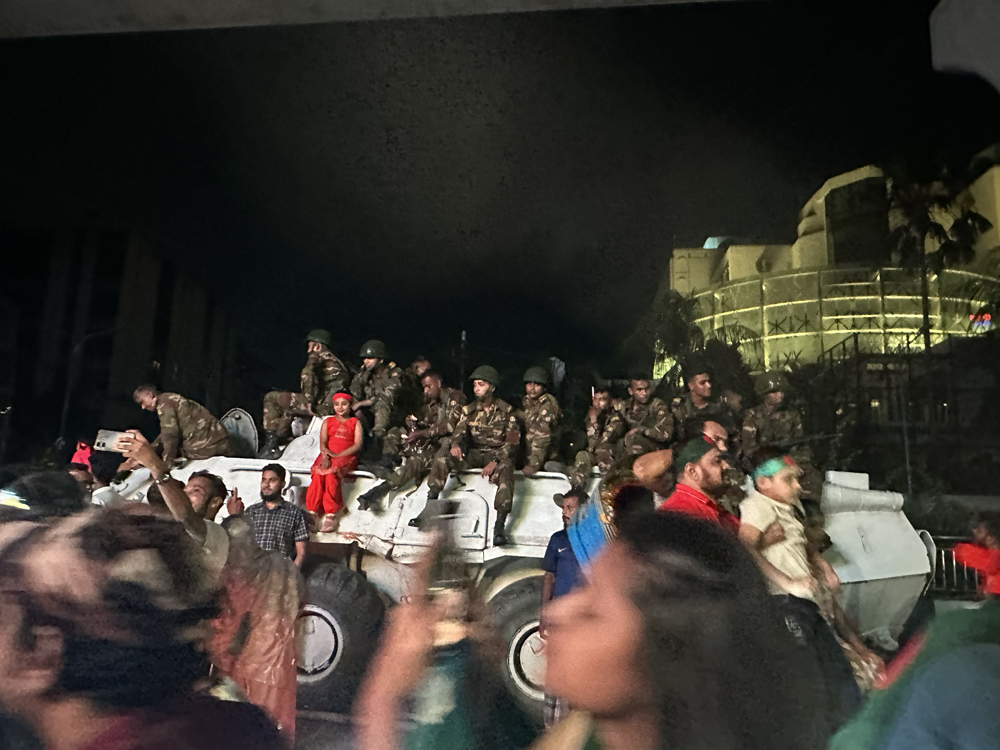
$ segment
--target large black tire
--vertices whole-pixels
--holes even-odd
[[[333,712],[348,712],[377,644],[385,613],[385,605],[372,585],[360,574],[338,563],[321,563],[310,572],[306,581],[306,603],[296,623],[299,653],[297,704],[300,709]]]
[[[541,721],[544,702],[539,665],[543,661],[531,648],[538,645],[538,628],[540,617],[542,586],[542,576],[534,576],[519,581],[504,589],[491,600],[496,622],[506,645],[502,676],[506,688],[517,704],[534,720]]]

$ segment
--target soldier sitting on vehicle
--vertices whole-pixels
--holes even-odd
[[[292,438],[292,422],[297,417],[328,416],[332,414],[332,395],[341,390],[346,390],[350,381],[350,370],[332,351],[333,343],[331,333],[322,329],[316,329],[309,332],[305,340],[307,347],[307,361],[300,374],[300,392],[272,391],[265,395],[263,405],[263,419],[264,441],[257,458],[275,459],[281,455],[280,447]]]
[[[515,456],[520,442],[520,432],[512,406],[494,395],[500,375],[494,367],[483,365],[475,369],[471,376],[476,401],[464,407],[455,430],[443,442],[442,449],[435,458],[428,481],[428,506],[409,523],[419,527],[432,515],[437,504],[432,504],[444,488],[451,471],[478,468],[497,488],[494,504],[497,514],[493,542],[495,546],[506,546],[505,523],[512,506]]]
[[[653,381],[643,376],[631,378],[628,391],[630,397],[621,405],[621,413],[628,430],[624,437],[625,450],[628,455],[635,456],[668,447],[674,432],[674,420],[666,403],[659,398],[653,396]]]
[[[819,500],[822,490],[822,475],[813,464],[811,449],[805,440],[801,413],[789,405],[786,396],[788,382],[783,372],[775,370],[764,373],[755,379],[755,388],[762,402],[747,412],[740,434],[740,451],[744,464],[748,463],[762,446],[778,447],[788,452],[802,471],[800,483],[807,497]]]
[[[354,377],[349,390],[356,400],[353,407],[355,414],[364,424],[372,439],[372,444],[367,452],[383,469],[391,467],[400,450],[400,430],[395,430],[389,436],[390,428],[404,426],[404,416],[400,411],[398,402],[404,383],[402,370],[392,361],[387,362],[388,356],[385,344],[378,340],[369,340],[361,348],[359,355],[363,361],[363,370]]]
[[[443,387],[441,375],[428,369],[421,378],[426,405],[416,414],[407,416],[406,420],[409,431],[403,440],[403,464],[387,476],[386,480],[370,489],[359,498],[360,509],[366,510],[390,491],[403,489],[411,482],[418,485],[427,474],[444,438],[451,436],[457,425],[466,401],[465,395],[460,389]]]
[[[701,360],[693,360],[684,367],[683,375],[687,389],[684,395],[673,399],[670,409],[676,425],[680,426],[689,420],[697,418],[720,417],[727,415],[732,421],[737,418],[736,410],[729,401],[712,397],[712,380],[707,363]],[[735,431],[729,434],[735,437]]]
[[[624,452],[622,441],[626,431],[626,426],[621,414],[612,406],[609,386],[595,386],[585,426],[587,437],[587,448],[576,453],[573,466],[567,477],[573,489],[583,489],[595,465],[601,474],[605,474]]]
[[[133,394],[134,401],[144,410],[157,413],[161,431],[152,444],[161,454],[168,467],[179,457],[190,459],[206,459],[211,457],[232,455],[229,434],[223,425],[203,406],[176,393],[160,392],[154,385],[144,384],[136,388]]]
[[[518,418],[523,424],[525,443],[525,459],[523,474],[530,477],[534,475],[545,466],[546,462],[553,458],[558,447],[557,431],[561,413],[558,402],[554,396],[546,390],[550,380],[549,372],[545,367],[533,366],[528,368],[524,374],[525,392],[521,409],[516,412]]]

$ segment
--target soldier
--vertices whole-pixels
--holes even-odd
[[[227,456],[232,454],[228,432],[218,420],[203,406],[176,393],[160,392],[155,386],[144,384],[136,388],[133,395],[134,400],[142,409],[157,413],[160,425],[160,433],[151,445],[160,452],[164,462],[169,466],[180,456],[189,459],[204,459],[216,456]]]
[[[822,477],[813,464],[810,447],[804,440],[804,431],[801,413],[788,405],[785,396],[789,384],[782,371],[769,371],[758,376],[755,380],[755,389],[761,398],[761,403],[748,411],[740,433],[740,454],[745,464],[751,462],[759,449],[764,446],[774,446],[788,452],[803,471],[800,484],[809,496],[819,499],[822,487]]]
[[[550,380],[549,373],[544,367],[532,366],[527,369],[523,376],[526,394],[523,398],[521,410],[517,410],[517,417],[523,423],[526,449],[523,474],[529,477],[534,476],[554,454],[558,446],[556,435],[561,412],[556,398],[546,390]]]
[[[410,431],[403,440],[403,464],[387,477],[385,481],[374,487],[358,498],[361,510],[367,510],[372,502],[376,502],[392,490],[398,491],[412,482],[419,485],[428,472],[443,439],[453,433],[461,416],[462,408],[466,403],[465,393],[458,389],[442,387],[441,375],[432,370],[426,370],[421,379],[426,405],[416,414],[405,417]]]
[[[721,417],[730,423],[735,425],[734,409],[729,402],[712,397],[712,389],[711,376],[705,363],[696,361],[689,364],[684,371],[684,377],[688,392],[682,396],[673,399],[670,409],[677,429],[683,432],[686,421],[698,418],[706,419],[712,416]]]
[[[393,361],[386,362],[388,355],[384,343],[378,340],[370,340],[361,347],[359,355],[363,361],[363,369],[353,379],[349,390],[357,401],[354,405],[355,416],[359,417],[370,431],[375,444],[374,451],[379,454],[382,465],[388,468],[398,454],[400,447],[401,430],[395,430],[389,435],[390,428],[403,426],[403,417],[397,403],[404,384],[402,371]]]
[[[567,478],[574,489],[583,489],[595,465],[602,474],[606,473],[617,459],[625,452],[621,442],[626,432],[626,426],[620,412],[614,408],[611,402],[610,392],[608,386],[595,386],[592,396],[592,404],[589,410],[585,427],[587,436],[587,449],[579,451],[575,456],[574,465]]]
[[[432,369],[431,362],[423,355],[417,355],[411,363],[408,369],[408,371],[412,372],[417,378],[422,380],[424,374]]]
[[[455,430],[443,442],[442,448],[434,460],[428,482],[428,505],[420,515],[410,521],[410,525],[419,526],[425,521],[425,514],[444,488],[451,470],[481,468],[483,477],[488,477],[497,488],[494,504],[497,514],[493,542],[495,546],[506,546],[507,540],[504,529],[506,520],[512,506],[515,456],[520,442],[520,432],[513,407],[493,394],[500,378],[496,368],[484,365],[476,368],[470,377],[476,401],[464,407]]]
[[[631,378],[628,392],[630,397],[621,405],[621,415],[628,429],[624,437],[625,453],[635,456],[668,447],[674,432],[674,422],[669,409],[664,401],[652,395],[653,387],[652,381],[644,377]]]
[[[346,389],[350,380],[350,372],[346,365],[332,353],[332,336],[327,330],[316,329],[309,332],[305,340],[307,347],[307,361],[300,374],[300,392],[272,391],[266,394],[263,403],[263,425],[265,441],[258,454],[258,458],[273,459],[281,455],[280,445],[287,443],[292,437],[291,426],[296,417],[328,416],[332,414],[332,394]]]

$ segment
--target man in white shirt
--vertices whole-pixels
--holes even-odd
[[[823,571],[831,567],[807,542],[804,525],[805,515],[800,502],[802,489],[798,482],[802,471],[792,458],[776,450],[761,449],[755,461],[754,489],[740,505],[740,522],[739,537],[754,555],[783,614],[787,628],[798,642],[813,652],[824,679],[828,710],[836,725],[850,717],[860,704],[861,697],[852,669],[833,633],[816,604],[817,585],[810,562]],[[765,544],[764,531],[777,521],[783,532],[783,538]]]

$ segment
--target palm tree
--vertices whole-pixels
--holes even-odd
[[[942,170],[936,180],[914,181],[899,176],[890,178],[888,182],[891,221],[896,224],[889,236],[890,253],[894,263],[919,270],[921,285],[922,319],[922,333],[925,351],[929,352],[931,347],[931,334],[928,272],[938,274],[947,267],[969,262],[974,256],[974,246],[979,236],[992,226],[987,219],[963,203],[961,197],[967,185],[966,181],[955,179],[948,170]]]

